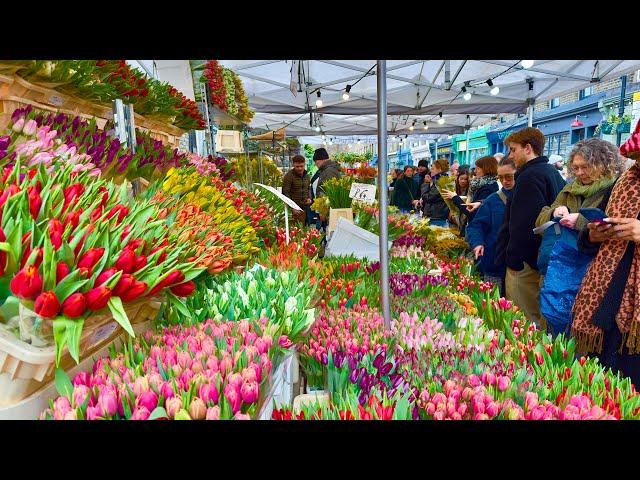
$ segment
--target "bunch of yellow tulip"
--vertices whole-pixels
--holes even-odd
[[[198,205],[204,211],[209,213],[220,230],[227,235],[233,238],[234,244],[233,251],[234,263],[240,263],[259,251],[256,232],[249,222],[224,195],[215,187],[211,183],[208,177],[198,174],[194,169],[179,169],[171,168],[167,173],[162,186],[164,192],[168,195],[179,196],[182,201]]]

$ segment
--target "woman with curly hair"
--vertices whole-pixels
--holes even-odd
[[[576,143],[569,155],[569,170],[575,180],[564,187],[560,192],[551,206],[547,206],[542,209],[536,220],[536,228],[555,218],[561,218],[560,224],[572,229],[580,230],[586,226],[587,220],[577,212],[580,208],[597,207],[603,199],[605,193],[623,171],[624,165],[624,159],[619,153],[617,147],[606,141],[596,138],[589,138]]]
[[[595,257],[587,270],[574,304],[572,330],[578,351],[597,354],[603,366],[616,370],[629,377],[636,387],[640,387],[640,247],[640,138],[640,121],[632,135],[620,149],[621,154],[636,161],[635,165],[622,174],[613,187],[605,195],[598,207],[605,211],[608,217],[603,220],[607,223],[592,222],[587,224],[578,237],[578,246],[581,251]],[[613,175],[618,171],[618,159],[612,162],[616,167],[610,170]],[[605,167],[601,162],[593,162],[594,166]]]

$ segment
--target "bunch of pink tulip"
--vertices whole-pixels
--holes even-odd
[[[26,123],[21,119],[12,126],[13,131],[25,137],[24,141],[17,141],[14,151],[15,156],[28,158],[27,167],[33,167],[42,164],[52,173],[54,169],[54,163],[59,162],[70,163],[74,165],[72,172],[75,173],[80,171],[87,170],[91,176],[99,176],[101,172],[92,162],[92,157],[87,154],[78,154],[75,146],[70,147],[59,139],[55,130],[51,130],[49,126],[43,126],[38,128],[34,120],[28,120]]]
[[[147,332],[143,338],[135,342],[132,349],[127,349],[111,358],[97,360],[92,373],[82,372],[74,377],[72,398],[60,397],[53,402],[52,407],[44,412],[40,418],[69,419],[75,418],[96,419],[122,419],[145,420],[151,418],[188,419],[249,419],[256,411],[262,387],[268,382],[272,369],[270,354],[278,346],[288,347],[290,343],[285,335],[275,344],[270,336],[259,332],[264,332],[267,320],[263,318],[257,325],[248,321],[230,322],[209,320],[196,326],[188,327],[173,326],[155,334]]]
[[[383,317],[374,309],[357,306],[352,309],[336,309],[328,310],[319,317],[313,325],[307,338],[299,350],[301,354],[306,355],[324,363],[328,352],[342,351],[348,354],[364,353],[374,353],[383,348],[386,352],[387,346]]]

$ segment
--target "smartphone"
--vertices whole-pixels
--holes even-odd
[[[579,213],[583,215],[590,223],[597,223],[601,224],[608,223],[603,221],[603,219],[607,218],[607,214],[599,208],[579,208]]]

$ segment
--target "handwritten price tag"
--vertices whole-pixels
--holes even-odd
[[[350,192],[349,196],[350,198],[368,203],[372,203],[375,201],[376,189],[376,185],[357,183],[353,183]]]

